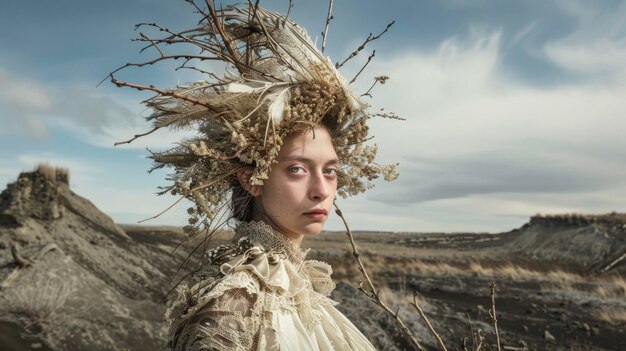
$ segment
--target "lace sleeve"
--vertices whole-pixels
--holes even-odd
[[[169,344],[171,350],[178,351],[211,351],[216,350],[223,351],[243,351],[255,348],[255,341],[260,328],[260,316],[255,307],[258,295],[251,295],[245,288],[229,289],[196,311],[194,315],[178,326],[171,337]]]

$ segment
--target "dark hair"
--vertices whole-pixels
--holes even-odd
[[[243,222],[249,222],[253,219],[254,213],[254,200],[253,195],[246,191],[243,187],[237,180],[232,188],[231,206],[232,210],[232,217],[238,221]]]

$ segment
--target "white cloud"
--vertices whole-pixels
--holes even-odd
[[[50,134],[50,127],[57,126],[69,131],[86,143],[100,147],[112,148],[115,142],[131,139],[136,134],[142,134],[153,128],[143,117],[147,111],[138,102],[125,95],[118,95],[108,92],[101,92],[92,87],[75,85],[58,88],[45,87],[42,83],[18,76],[0,68],[0,122],[3,126],[1,133],[8,134],[20,134],[28,136],[37,141],[44,139]],[[187,131],[172,131],[161,130],[119,147],[134,149],[166,149],[182,138],[190,137],[195,134]]]
[[[38,82],[24,77],[20,77],[9,72],[0,66],[0,107],[10,108],[12,110],[16,110],[32,112],[48,112],[52,105],[51,99],[48,91]]]
[[[534,30],[537,23],[536,21],[532,21],[527,25],[513,35],[510,41],[509,45],[512,46],[517,44],[518,43],[527,36]]]
[[[361,212],[355,216],[369,222],[366,215],[374,209],[388,219],[377,221],[381,227],[398,228],[400,223],[408,226],[407,217],[416,223],[409,230],[452,230],[508,230],[520,224],[529,216],[538,212],[550,213],[567,211],[598,212],[623,209],[626,205],[626,156],[618,150],[626,150],[626,141],[623,137],[626,121],[622,116],[626,108],[626,82],[597,77],[562,85],[556,84],[549,88],[532,87],[514,80],[500,69],[503,46],[502,38],[498,30],[491,33],[476,33],[465,39],[453,38],[443,42],[436,52],[414,51],[395,57],[379,57],[371,66],[371,70],[389,75],[391,79],[374,92],[376,104],[407,118],[405,122],[374,121],[372,129],[376,142],[380,144],[380,159],[384,162],[400,161],[401,177],[394,183],[380,185],[367,196],[366,207],[352,209]],[[616,65],[605,68],[606,72],[621,74],[623,66]]]
[[[577,19],[577,28],[570,34],[547,43],[544,49],[546,56],[559,66],[569,70],[605,80],[610,76],[623,82],[626,77],[626,20],[626,2],[622,1],[613,9],[613,4],[601,7],[586,1],[559,1],[557,2],[564,11]]]
[[[26,118],[25,127],[29,135],[35,140],[43,140],[48,136],[49,132],[47,126],[44,121],[36,117]]]

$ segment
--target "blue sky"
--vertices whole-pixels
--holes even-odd
[[[403,122],[381,120],[371,123],[381,162],[400,162],[401,177],[393,183],[380,182],[368,193],[341,202],[353,228],[401,231],[506,231],[522,225],[532,214],[571,212],[602,213],[626,208],[626,120],[626,1],[390,1],[384,5],[379,1],[335,0],[327,53],[335,62],[346,57],[370,32],[379,33],[391,19],[397,21],[390,31],[341,71],[346,77],[354,76],[371,50],[376,49],[376,57],[352,88],[364,93],[374,76],[384,74],[392,77],[386,84],[375,88],[372,108],[384,108],[408,119]],[[145,148],[164,149],[181,135],[162,131],[128,145],[113,147],[114,143],[151,128],[142,118],[141,100],[150,96],[106,83],[95,87],[110,71],[129,61],[147,59],[151,54],[139,55],[140,46],[129,40],[139,34],[133,31],[134,23],[156,22],[173,29],[187,29],[199,20],[191,7],[181,0],[116,0],[104,2],[67,0],[52,2],[7,2],[0,12],[0,186],[15,180],[19,172],[32,169],[38,161],[70,168],[72,188],[121,223],[131,223],[152,216],[168,206],[175,198],[155,195],[156,187],[164,184],[165,172],[145,173],[151,164]],[[172,72],[171,67],[161,66],[143,70],[129,70],[118,76],[128,81],[166,87],[201,78],[191,72]],[[319,36],[325,20],[326,2],[296,1],[291,16],[314,36]],[[177,207],[150,223],[179,225],[185,222],[185,206]],[[260,2],[268,8],[285,13],[287,0]],[[340,221],[331,217],[327,229],[341,229]]]

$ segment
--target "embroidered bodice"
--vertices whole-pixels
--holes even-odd
[[[166,317],[170,323],[168,346],[173,351],[213,350],[375,350],[370,343],[351,322],[334,307],[337,303],[328,297],[335,287],[331,278],[332,268],[324,262],[305,259],[308,251],[301,250],[294,242],[260,221],[240,224],[231,244],[220,246],[209,252],[209,259],[212,265],[219,266],[220,277],[201,281],[189,288],[183,285],[178,288],[179,298],[175,305],[167,311]]]

